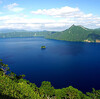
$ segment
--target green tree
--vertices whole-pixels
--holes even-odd
[[[89,92],[85,93],[92,99],[100,99],[100,90],[96,90],[93,88],[92,87],[92,92],[91,93]]]
[[[65,98],[66,99],[66,94],[64,90],[62,89],[55,89],[55,95],[56,99],[60,99]]]
[[[14,72],[10,72],[12,73],[8,74],[12,80],[16,79],[16,74]]]
[[[76,89],[71,86],[70,86],[66,88],[65,87],[66,97],[70,99],[75,99],[73,98],[77,99],[81,99],[79,93],[78,89]]]
[[[6,72],[9,71],[9,68],[7,64],[3,64],[2,59],[0,59],[0,68],[3,72],[4,74],[8,73]]]
[[[48,99],[54,95],[54,88],[51,84],[51,82],[45,81],[43,81],[40,88],[39,89],[40,95],[43,97],[47,97]]]

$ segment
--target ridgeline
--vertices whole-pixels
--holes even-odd
[[[80,25],[76,26],[77,25],[72,25],[70,28],[65,30],[61,32],[53,31],[35,31],[37,32],[33,31],[17,30],[4,30],[0,31],[0,38],[8,38],[23,37],[43,37],[48,39],[52,39],[61,40],[68,41],[83,42],[100,42],[100,28],[96,29],[89,29],[84,27]]]
[[[89,29],[79,25],[79,26],[72,25],[70,28],[65,30],[66,31],[59,32],[49,35],[46,36],[46,38],[51,39],[62,40],[69,41],[84,42],[100,42],[100,29]]]

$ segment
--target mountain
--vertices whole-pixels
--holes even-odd
[[[38,31],[34,32],[36,31],[32,31],[18,30],[7,30],[9,31],[3,30],[0,34],[0,38],[7,38],[20,37],[32,37],[36,36],[34,37],[39,36],[43,37],[51,34],[53,33],[49,31]]]
[[[46,38],[51,39],[63,40],[68,41],[78,41],[85,42],[83,41],[88,42],[96,42],[96,40],[100,40],[100,29],[89,29],[84,27],[80,25],[76,26],[77,25],[72,25],[69,29],[65,29],[67,30],[61,32],[57,32],[53,34],[46,36]]]
[[[5,38],[20,37],[34,37],[39,36],[44,37],[48,39],[52,39],[61,40],[70,41],[85,42],[100,42],[100,28],[94,29],[89,29],[80,25],[76,26],[77,25],[72,25],[70,28],[65,30],[61,32],[53,31],[44,31],[46,30],[42,31],[34,31],[18,30],[14,30],[8,29],[0,30],[0,38]]]
[[[17,32],[25,32],[27,30],[22,30],[18,29],[20,30],[16,29],[0,29],[0,33],[4,33]]]

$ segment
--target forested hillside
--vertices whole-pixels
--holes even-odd
[[[100,99],[100,90],[95,90],[94,87],[92,92],[88,92],[85,94],[83,93],[79,90],[75,88],[74,88],[71,86],[64,88],[60,89],[56,89],[52,86],[50,82],[46,81],[43,81],[40,87],[38,87],[33,83],[32,83],[25,79],[22,79],[26,76],[24,75],[17,76],[15,73],[11,72],[7,64],[4,64],[0,58],[0,99]]]
[[[61,32],[53,31],[39,31],[33,32],[35,31],[31,31],[17,30],[19,31],[15,30],[7,30],[9,31],[5,30],[2,30],[0,33],[0,38],[6,38],[21,37],[43,37],[49,39],[63,40],[67,41],[71,41],[84,42],[100,42],[100,28],[96,29],[89,29],[84,27],[80,25],[78,26],[74,25],[73,24],[70,28],[65,30]]]
[[[89,29],[82,26],[78,26],[72,25],[70,28],[65,30],[66,31],[59,32],[46,36],[46,38],[51,39],[63,40],[68,41],[78,41],[85,42],[83,41],[90,42],[97,42],[95,41],[100,39],[100,29]]]

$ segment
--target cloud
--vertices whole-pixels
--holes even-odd
[[[14,15],[6,15],[8,16],[4,16],[0,17],[0,21],[1,25],[0,23],[0,28],[5,28],[14,29],[18,29],[33,30],[57,30],[64,29],[62,28],[66,26],[66,24],[65,23],[54,21],[56,20],[50,19],[46,19],[34,18],[30,18],[29,20],[29,18],[25,16],[25,17]]]
[[[66,24],[63,26],[69,26],[73,24],[87,26],[85,27],[93,28],[97,28],[95,27],[99,26],[100,20],[100,16],[93,15],[92,13],[85,14],[85,13],[81,11],[78,7],[72,8],[73,7],[64,6],[66,7],[59,8],[45,9],[40,9],[35,11],[31,11],[32,14],[35,15],[45,15],[53,17],[57,19],[58,19],[58,24],[60,21],[60,24],[64,24],[62,23]],[[54,25],[53,23],[52,26]],[[50,24],[49,26],[51,26]],[[57,24],[56,26],[58,26]]]
[[[11,4],[10,4],[4,7],[5,9],[6,7],[9,11],[18,12],[23,11],[25,9],[17,6],[19,5],[17,3],[13,3]]]
[[[35,11],[31,12],[33,13],[32,15],[33,17],[30,17],[30,15],[18,14],[12,15],[0,16],[0,28],[4,28],[17,29],[36,30],[41,30],[58,31],[62,31],[68,28],[73,24],[78,25],[82,25],[88,28],[99,28],[100,26],[100,16],[93,15],[92,13],[88,13],[86,14],[79,9],[79,8],[63,7],[61,8],[46,9],[40,10],[42,9]],[[41,18],[34,18],[34,16],[33,14],[41,14]],[[19,5],[15,3],[13,5],[9,5],[9,8],[14,8]],[[49,15],[46,18],[43,18],[42,15]],[[49,19],[48,17],[49,16]]]
[[[66,7],[58,8],[47,9],[49,10],[45,9],[42,9],[44,10],[40,9],[36,11],[31,11],[32,14],[39,15],[46,15],[60,18],[88,18],[93,16],[90,12],[89,14],[85,14],[81,11],[80,10],[80,9],[76,7],[77,8],[71,8],[73,7],[64,6]]]
[[[65,7],[59,8],[54,8],[50,9],[46,10],[48,9],[42,9],[44,10],[40,9],[36,11],[31,11],[32,14],[36,14],[39,15],[37,14],[44,15],[48,15],[56,17],[65,17],[70,16],[75,13],[79,13],[80,12],[79,8],[73,8],[66,6]]]
[[[91,15],[83,16],[85,18],[76,18],[78,19],[65,18],[57,20],[53,19],[49,19],[33,18],[29,18],[28,16],[24,15],[9,15],[5,16],[1,16],[0,19],[0,28],[5,28],[14,29],[18,29],[33,30],[45,30],[56,31],[60,31],[64,30],[69,27],[73,24],[80,25],[82,25],[89,28],[95,28],[100,26],[100,17],[94,16],[95,17],[91,17]]]

